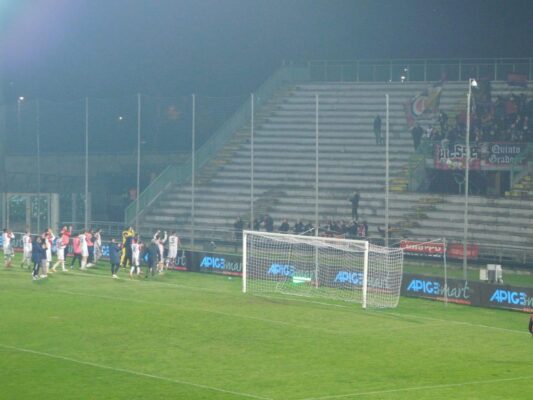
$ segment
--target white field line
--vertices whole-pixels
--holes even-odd
[[[42,356],[88,366],[96,368],[110,370],[127,374],[164,381],[174,383],[180,385],[189,386],[201,389],[234,395],[239,397],[263,400],[273,400],[269,398],[248,393],[233,391],[207,385],[199,384],[181,380],[131,370],[113,367],[101,364],[79,360],[68,357],[53,354],[9,345],[0,344],[0,348]]]
[[[401,317],[403,316],[423,320],[460,325],[468,326],[499,331],[525,335],[530,335],[526,330],[517,330],[467,322],[448,319],[421,316],[416,314],[398,314],[390,312],[379,311],[379,315],[387,315],[393,317]],[[230,295],[235,295],[234,293],[206,288],[172,283],[168,282],[161,282],[150,280],[144,281],[132,279],[124,279],[121,281],[140,284],[145,282],[152,284],[176,287],[196,291],[204,291],[214,293]],[[262,297],[285,301],[301,302],[320,305],[335,308],[341,308],[356,311],[362,311],[357,309],[355,305],[347,305],[330,303],[304,299],[287,296],[270,296],[262,295],[256,297]],[[88,278],[92,277],[111,280],[112,278],[101,275],[88,274],[75,272],[72,271],[67,274],[71,275],[82,276]]]
[[[348,394],[332,395],[317,397],[304,398],[298,400],[326,400],[339,399],[353,397],[365,396],[380,395],[394,393],[411,391],[428,390],[442,389],[472,385],[482,385],[516,381],[533,379],[533,376],[521,376],[523,377],[505,378],[488,380],[472,381],[448,384],[430,385],[409,387],[396,389],[380,390],[361,392],[356,392]]]

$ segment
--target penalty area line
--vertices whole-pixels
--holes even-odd
[[[131,370],[109,366],[92,362],[79,360],[68,357],[53,354],[29,349],[2,344],[0,344],[0,348],[15,351],[66,361],[82,365],[90,366],[96,368],[114,371],[137,376],[173,383],[180,385],[195,387],[195,388],[230,394],[241,397],[262,400],[273,400],[269,398],[242,392],[238,392],[207,385],[199,384],[181,380]]]
[[[332,395],[317,397],[305,398],[299,400],[329,400],[347,398],[351,397],[366,396],[378,395],[403,392],[425,390],[442,389],[472,385],[490,384],[523,380],[528,380],[533,378],[533,376],[521,376],[523,377],[506,378],[487,380],[473,381],[457,383],[433,385],[419,386],[385,390],[379,390],[363,392],[357,392],[348,394]]]

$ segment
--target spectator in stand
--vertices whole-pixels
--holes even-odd
[[[373,131],[375,136],[376,144],[379,145],[383,144],[383,140],[381,132],[381,118],[378,114],[374,119],[373,124]]]
[[[426,129],[425,136],[427,140],[433,140],[434,134],[434,129],[432,124],[429,124],[427,128]]]
[[[364,238],[365,233],[364,231],[364,227],[362,223],[357,223],[357,238],[359,239]]]
[[[305,235],[312,236],[314,233],[314,228],[313,224],[309,221],[304,227],[304,231]]]
[[[358,190],[355,190],[349,198],[348,200],[351,202],[352,216],[352,220],[357,220],[358,218],[358,208],[360,199],[360,195]]]
[[[264,216],[263,223],[266,232],[273,232],[274,228],[274,223],[272,217],[269,215],[267,214]]]
[[[446,132],[448,128],[448,116],[444,111],[440,111],[438,119],[439,124],[441,132]]]
[[[259,217],[255,219],[253,223],[253,230],[258,231],[260,230],[261,226],[262,219]]]
[[[299,219],[295,225],[294,224],[293,232],[296,234],[302,234],[300,233],[304,232],[304,225],[300,219]]]
[[[414,149],[417,150],[420,144],[423,133],[424,133],[422,128],[418,122],[417,122],[413,128],[412,129],[412,134]]]
[[[348,231],[347,232],[350,237],[354,238],[357,236],[358,230],[358,224],[354,219],[348,227]]]
[[[290,227],[287,219],[285,218],[280,225],[278,229],[280,233],[287,233],[290,229]]]
[[[244,223],[240,215],[239,215],[233,225],[234,232],[233,232],[235,240],[235,250],[236,252],[242,242],[243,234]]]
[[[234,236],[237,241],[243,240],[242,239],[243,232],[242,234],[242,232],[244,227],[244,223],[240,215],[239,215],[233,225],[234,231]]]

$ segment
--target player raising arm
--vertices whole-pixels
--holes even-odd
[[[11,267],[12,263],[13,254],[13,250],[11,242],[14,238],[14,235],[12,231],[4,228],[2,236],[3,242],[4,259],[4,263],[5,267]]]

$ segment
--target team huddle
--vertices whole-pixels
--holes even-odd
[[[85,230],[74,235],[71,227],[64,226],[57,238],[51,229],[46,230],[41,234],[33,237],[27,230],[22,237],[22,248],[23,252],[21,266],[23,268],[31,267],[32,271],[32,279],[48,278],[48,274],[57,272],[59,266],[63,272],[68,272],[66,265],[67,254],[70,248],[72,255],[69,268],[73,270],[77,261],[80,270],[86,270],[96,264],[103,255],[101,230]],[[178,252],[179,238],[174,230],[169,236],[166,232],[157,231],[150,242],[146,246],[131,227],[122,233],[121,243],[112,238],[109,248],[109,258],[111,265],[111,273],[113,278],[118,278],[117,274],[121,267],[130,269],[129,273],[130,277],[142,275],[141,265],[143,261],[147,266],[146,276],[153,275],[157,272],[161,274],[170,265],[174,265]],[[13,242],[16,236],[10,229],[4,229],[2,235],[3,243],[4,263],[7,268],[11,267],[14,255]],[[165,255],[165,245],[168,241],[168,250]],[[57,256],[53,264],[53,254]]]
[[[141,265],[144,261],[147,266],[146,277],[150,274],[153,276],[157,271],[160,275],[170,265],[174,265],[178,252],[179,238],[174,230],[169,236],[166,232],[157,231],[150,242],[146,244],[141,241],[139,236],[135,234],[135,231],[131,227],[122,232],[122,242],[118,243],[113,237],[109,249],[109,257],[111,265],[112,278],[118,278],[117,273],[121,267],[126,268],[130,268],[129,276],[141,276]],[[165,245],[168,241],[168,251],[165,258]]]

